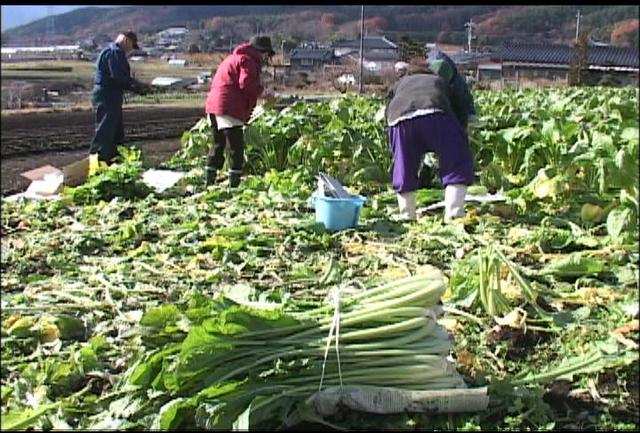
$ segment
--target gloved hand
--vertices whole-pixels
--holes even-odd
[[[385,119],[385,108],[387,108],[383,105],[376,113],[374,117],[374,120],[377,122],[383,122]]]
[[[474,115],[470,115],[467,120],[467,123],[465,127],[465,131],[468,137],[471,133],[472,129],[474,129],[477,125],[478,127],[478,118]]]
[[[266,99],[275,97],[275,93],[273,90],[269,89],[265,89],[262,93],[261,96]]]
[[[152,89],[150,85],[141,82],[135,81],[132,87],[132,91],[137,94],[140,95],[145,95],[151,92]]]
[[[276,96],[274,91],[269,89],[265,89],[262,93],[260,97],[264,99],[264,101],[263,105],[268,106],[270,106],[274,104],[276,100]]]

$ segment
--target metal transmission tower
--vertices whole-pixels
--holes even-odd
[[[53,40],[55,33],[55,14],[52,6],[47,7],[47,17],[46,28],[45,41],[49,44],[53,44]]]

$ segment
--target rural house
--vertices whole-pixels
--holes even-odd
[[[380,76],[394,73],[394,65],[399,59],[399,53],[388,50],[387,52],[383,51],[373,52],[365,52],[363,58],[363,74],[371,76]],[[358,52],[346,55],[342,60],[344,65],[350,65],[353,67],[359,67],[360,58]]]
[[[512,85],[521,86],[523,82],[549,82],[566,83],[571,62],[574,56],[575,48],[567,45],[550,45],[519,44],[503,46],[490,56],[490,62],[478,65],[478,79],[482,81],[501,80],[503,85]],[[631,48],[608,46],[588,46],[588,70],[596,81],[607,77],[622,85],[637,84],[639,68],[639,55],[637,50]]]
[[[158,36],[161,37],[169,38],[174,37],[179,37],[185,35],[189,33],[189,30],[185,27],[173,27],[165,29],[159,32],[158,31]]]
[[[489,62],[492,54],[490,53],[476,53],[458,52],[456,53],[448,54],[449,56],[456,65],[458,71],[464,74],[471,74],[474,76],[476,76],[479,64],[485,64]]]
[[[156,43],[159,46],[165,46],[175,45],[181,43],[184,37],[188,35],[189,31],[186,27],[172,27],[161,31],[156,34],[157,38]]]
[[[398,46],[383,36],[365,36],[363,39],[363,48],[364,56],[371,55],[375,55],[385,53],[398,53]],[[338,42],[334,46],[334,52],[337,57],[341,57],[345,55],[356,53],[359,54],[360,46],[360,40],[357,39]]]
[[[299,48],[291,51],[290,56],[290,68],[291,72],[301,72],[299,71],[311,72],[320,69],[325,65],[332,63],[334,61],[335,57],[332,50],[328,49],[315,49]]]
[[[369,36],[363,38],[363,73],[366,75],[379,77],[388,74],[392,74],[394,65],[399,59],[399,53],[398,46],[383,36]],[[334,47],[334,53],[343,65],[347,65],[352,68],[360,64],[360,39],[336,43]]]

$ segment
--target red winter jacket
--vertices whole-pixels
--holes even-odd
[[[220,63],[212,80],[210,90],[206,102],[205,110],[207,114],[228,115],[236,118],[244,122],[248,121],[260,95],[263,91],[263,87],[260,83],[261,64],[258,50],[246,43],[235,48],[232,54],[227,57]]]

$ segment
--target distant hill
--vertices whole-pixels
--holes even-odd
[[[2,45],[15,45],[51,43],[75,43],[89,38],[101,42],[111,40],[122,29],[133,28],[142,36],[151,35],[167,27],[186,26],[192,30],[195,42],[209,38],[227,37],[234,41],[246,40],[257,32],[273,35],[275,39],[320,40],[357,37],[360,30],[360,6],[333,6],[323,5],[301,6],[286,5],[272,6],[263,5],[211,6],[141,6],[104,9],[88,7],[55,16],[55,27],[46,18],[2,32]],[[638,47],[638,29],[639,7],[629,5],[599,6],[580,6],[576,5],[496,6],[471,5],[467,6],[398,6],[366,5],[365,10],[365,26],[367,34],[383,34],[393,40],[408,36],[419,41],[461,45],[467,42],[465,23],[473,22],[473,47],[494,46],[507,41],[569,43],[575,40],[577,10],[581,12],[580,29],[589,33],[592,40],[626,46]]]
[[[52,14],[52,13],[59,14],[67,12],[78,8],[78,6],[39,6],[31,5],[27,6],[23,5],[3,5],[1,7],[1,25],[2,31],[32,22]]]

